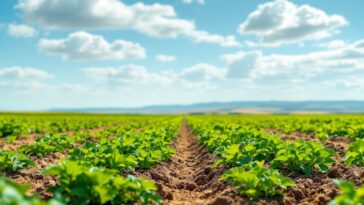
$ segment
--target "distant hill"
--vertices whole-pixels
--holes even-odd
[[[96,108],[52,109],[51,112],[70,112],[93,113],[113,113],[136,114],[170,114],[189,113],[193,114],[200,113],[227,113],[229,114],[234,113],[257,114],[266,114],[273,113],[271,114],[286,113],[364,113],[364,101],[243,101],[241,102],[220,102],[200,103],[185,105],[157,105],[134,108]]]

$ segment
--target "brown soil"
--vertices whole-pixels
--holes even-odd
[[[18,183],[23,184],[27,184],[31,185],[29,192],[30,195],[36,192],[40,194],[41,198],[46,199],[51,197],[50,193],[47,192],[47,187],[56,185],[56,181],[55,177],[40,174],[41,171],[48,166],[56,164],[67,157],[68,148],[63,152],[65,153],[56,152],[50,155],[42,157],[33,156],[29,158],[34,161],[36,165],[34,167],[30,167],[20,170],[16,172],[11,172],[5,173],[5,177],[6,176]],[[3,150],[17,150],[20,146],[34,143],[34,140],[38,137],[44,136],[44,134],[33,134],[26,138],[21,138],[17,140],[11,144],[7,144],[3,145]],[[108,128],[97,128],[89,131],[93,135]],[[58,133],[57,134],[73,135],[75,132],[69,131],[70,132]]]
[[[291,178],[295,181],[296,186],[290,188],[285,191],[282,197],[276,197],[272,199],[260,199],[257,201],[253,201],[241,196],[229,185],[219,179],[226,169],[222,166],[211,168],[216,160],[216,158],[200,145],[195,136],[191,135],[191,131],[186,122],[184,122],[180,131],[179,136],[171,146],[176,150],[176,154],[169,160],[160,164],[153,169],[142,171],[135,171],[135,175],[144,177],[154,181],[157,185],[159,194],[164,198],[164,204],[177,205],[207,204],[214,205],[236,204],[253,205],[268,205],[272,204],[276,205],[307,204],[318,205],[325,204],[335,197],[339,193],[333,179],[338,178],[354,181],[358,185],[364,183],[364,168],[356,167],[346,167],[340,162],[341,156],[336,157],[337,162],[331,167],[329,172],[325,174],[315,173],[311,176],[281,170],[284,175]],[[66,154],[56,153],[53,155],[41,158],[37,157],[31,158],[36,161],[36,166],[22,170],[16,173],[6,173],[6,175],[17,182],[31,184],[32,186],[30,193],[39,192],[42,198],[49,198],[50,194],[46,190],[49,186],[57,183],[54,177],[39,175],[39,171],[48,166],[57,163],[61,159],[66,157]],[[326,147],[332,145],[336,151],[341,150],[344,154],[349,142],[345,139],[337,138],[333,138],[326,143]],[[293,140],[301,138],[315,141],[312,136],[296,134],[287,136],[286,140]],[[339,145],[345,147],[339,149]]]
[[[14,173],[10,172],[4,174],[8,177],[18,183],[23,184],[27,184],[32,185],[28,193],[31,194],[36,192],[40,194],[41,198],[46,199],[50,197],[50,193],[47,192],[47,187],[56,185],[56,180],[54,177],[46,175],[41,175],[40,172],[45,168],[51,165],[58,163],[62,159],[66,158],[66,155],[61,153],[55,153],[49,156],[41,157],[30,157],[35,162],[36,166],[20,170]]]
[[[191,133],[187,124],[183,123],[182,127],[179,134],[179,138],[171,145],[176,149],[176,154],[167,161],[150,170],[140,171],[136,174],[152,180],[156,183],[159,189],[159,193],[164,199],[165,204],[175,205],[206,204],[232,204],[235,200],[228,195],[232,195],[237,196],[229,186],[218,180],[224,171],[224,167],[220,166],[214,169],[211,168],[215,161],[215,158],[206,150],[202,147]]]
[[[285,173],[296,182],[296,186],[285,191],[282,197],[276,197],[272,199],[266,199],[262,198],[257,201],[253,201],[241,196],[231,187],[218,179],[226,169],[221,166],[214,169],[211,168],[216,159],[205,149],[198,143],[195,137],[191,135],[190,131],[186,123],[184,123],[180,132],[180,137],[173,145],[176,150],[176,155],[172,157],[169,161],[163,163],[151,170],[141,172],[137,172],[137,175],[145,177],[154,181],[158,185],[159,193],[165,200],[165,204],[178,205],[204,204],[219,205],[232,204],[255,205],[268,205],[272,204],[277,205],[282,204],[286,205],[297,204],[310,204],[317,205],[324,204],[332,199],[338,192],[338,191],[332,179],[326,175],[322,174],[316,174],[313,176],[307,176],[290,172]]]
[[[296,186],[292,187],[285,191],[284,196],[284,204],[287,205],[294,204],[317,205],[321,205],[326,204],[334,198],[338,194],[338,190],[333,180],[324,174],[315,174],[312,176],[308,176],[297,174],[297,176],[290,176],[295,182]]]
[[[364,167],[353,166],[347,167],[343,164],[342,160],[346,153],[348,147],[352,141],[348,138],[344,137],[333,137],[329,138],[327,142],[323,143],[325,147],[331,148],[333,150],[338,154],[334,158],[336,162],[331,166],[329,171],[325,174],[316,174],[316,177],[311,177],[299,176],[296,178],[293,176],[289,176],[294,179],[296,183],[296,187],[292,187],[293,193],[289,189],[285,195],[291,197],[297,195],[295,198],[298,199],[301,194],[303,199],[298,203],[311,202],[307,204],[323,204],[323,202],[327,202],[337,194],[337,190],[336,186],[333,182],[333,179],[337,179],[348,180],[354,182],[357,186],[364,184]],[[267,130],[275,134],[279,134],[283,135],[283,140],[290,140],[292,141],[300,139],[312,141],[317,142],[321,142],[312,134],[307,134],[298,132],[294,132],[289,135],[284,135],[283,132],[271,130]],[[315,197],[313,198],[306,196],[308,192]],[[318,189],[321,192],[317,192]]]
[[[18,147],[22,147],[21,146],[34,143],[35,139],[44,135],[39,134],[31,134],[26,137],[21,137],[17,138],[14,142],[7,142],[4,140],[3,139],[0,143],[0,149],[3,150],[16,150],[20,148]]]
[[[332,165],[327,175],[331,178],[336,178],[340,179],[349,180],[353,182],[358,185],[364,184],[364,167],[353,166],[347,167],[343,164],[342,160],[346,153],[348,147],[352,141],[352,140],[346,137],[333,137],[328,139],[328,141],[324,143],[324,146],[333,150],[337,153],[337,156],[334,158],[336,162]],[[317,138],[315,138],[314,134],[308,134],[297,132],[295,132],[290,135],[287,135],[282,138],[284,140],[292,140],[292,141],[300,139],[313,141],[320,142]],[[279,131],[275,132],[279,134]]]

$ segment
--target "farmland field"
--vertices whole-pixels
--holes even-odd
[[[364,115],[167,115],[163,116],[139,115],[52,114],[2,113],[0,117],[0,204],[23,204],[27,205],[68,204],[296,204],[364,205]]]

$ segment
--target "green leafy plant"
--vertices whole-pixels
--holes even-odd
[[[122,173],[126,169],[133,169],[137,168],[142,169],[147,169],[157,163],[167,159],[174,154],[174,150],[169,146],[176,133],[177,128],[174,123],[169,122],[159,127],[148,128],[139,132],[134,130],[123,131],[117,134],[117,137],[111,140],[108,138],[103,137],[96,143],[90,141],[86,141],[83,147],[72,149],[69,153],[69,158],[73,160],[79,160],[86,164],[108,168],[117,170]]]
[[[125,155],[120,153],[111,143],[107,141],[99,144],[88,141],[87,140],[82,148],[75,148],[69,152],[69,158],[72,160],[78,160],[85,164],[104,167],[117,170],[121,172],[127,169],[131,169],[137,166],[138,162],[135,156],[131,155]]]
[[[328,171],[330,165],[336,161],[332,158],[337,154],[330,149],[326,148],[320,143],[311,142],[307,141],[300,140],[293,142],[287,142],[281,145],[281,149],[278,151],[277,156],[272,162],[271,166],[274,168],[286,168],[289,170],[298,171],[302,172],[306,174],[311,174],[314,168],[318,169],[319,171],[324,173]]]
[[[364,185],[359,188],[356,188],[354,184],[352,182],[342,181],[335,181],[338,186],[341,192],[341,194],[335,197],[329,204],[330,205],[364,205]]]
[[[358,125],[356,126],[352,126],[349,130],[349,136],[353,138],[354,139],[358,138],[363,139],[364,139],[364,126],[362,125]]]
[[[44,170],[42,174],[57,176],[59,181],[59,185],[50,188],[49,191],[53,193],[57,200],[61,201],[66,204],[78,204],[82,205],[91,204],[125,204],[140,203],[146,205],[150,203],[161,204],[161,198],[154,192],[158,189],[153,183],[147,180],[130,176],[126,177],[118,176],[116,172],[111,170],[95,167],[83,165],[75,161],[71,161],[67,160],[60,163],[60,164],[52,166]]]
[[[264,166],[264,161],[253,163],[250,167],[246,166],[241,166],[232,168],[225,173],[221,178],[222,180],[226,180],[234,186],[240,194],[245,195],[251,199],[256,199],[260,197],[272,197],[277,195],[281,195],[283,190],[288,189],[286,188],[294,185],[294,182],[292,180],[281,175],[277,170],[265,168]]]
[[[364,166],[364,137],[363,139],[359,139],[359,137],[356,141],[351,143],[343,160],[346,166],[356,165],[363,166]]]
[[[69,148],[73,146],[74,146],[74,142],[72,138],[68,136],[62,135],[61,136],[57,135],[47,135],[44,137],[36,139],[35,143],[27,145],[20,147],[19,151],[27,155],[34,156],[44,156],[49,155],[55,152],[63,152],[65,148]]]
[[[0,122],[0,137],[15,136],[21,135],[24,130],[24,127],[19,123],[16,120],[12,119],[10,120],[6,120],[2,122]]]
[[[37,195],[33,195],[29,196],[27,193],[29,186],[20,185],[12,182],[4,177],[0,177],[0,204],[3,205],[50,205],[51,203],[46,202],[42,202]],[[54,200],[51,205],[55,205],[57,204]]]
[[[260,161],[269,161],[273,159],[278,150],[278,146],[281,142],[278,137],[273,135],[267,134],[257,131],[251,131],[238,138],[241,144],[231,144],[230,146],[226,146],[219,154],[220,158],[216,163],[215,166],[222,163],[227,165],[238,166],[250,163],[257,160]],[[236,141],[233,137],[231,141]]]
[[[14,172],[20,169],[25,168],[29,166],[33,166],[36,164],[31,160],[27,157],[27,156],[20,153],[18,153],[14,151],[0,151],[0,171],[12,171]]]

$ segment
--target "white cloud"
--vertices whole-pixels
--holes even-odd
[[[161,84],[163,85],[168,84],[172,81],[165,76],[148,72],[146,68],[142,66],[138,65],[128,64],[130,65],[125,65],[118,67],[90,68],[85,69],[86,76],[94,80],[99,84],[115,86],[139,85],[147,85],[154,84],[156,85]]]
[[[0,68],[0,79],[5,80],[10,80],[8,81],[15,80],[39,80],[44,79],[51,78],[54,76],[47,72],[34,68],[13,67],[12,67],[9,67],[5,68]]]
[[[177,18],[177,14],[172,6],[159,4],[147,5],[143,3],[138,3],[131,5],[127,5],[121,1],[117,0],[95,0],[91,1],[79,0],[67,0],[63,1],[57,0],[21,0],[17,6],[23,13],[23,18],[30,23],[39,25],[46,28],[55,29],[59,28],[80,29],[133,29],[152,36],[165,37],[175,37],[180,33],[193,29],[194,25],[192,21]]]
[[[174,86],[180,86],[188,88],[196,87],[203,88],[213,88],[216,81],[224,80],[226,72],[226,69],[214,67],[213,65],[200,63],[183,69],[179,72],[173,71],[161,73],[150,72],[143,66],[130,64],[117,67],[102,67],[88,68],[84,69],[86,76],[95,82],[101,85],[112,88],[120,87],[148,86],[152,85],[157,86],[165,86],[169,87]]]
[[[331,79],[323,82],[324,86],[329,89],[336,90],[341,88],[348,89],[360,89],[362,92],[364,88],[364,76],[362,75],[351,75],[347,76],[339,76],[341,77],[333,80]]]
[[[31,91],[43,89],[47,89],[51,86],[46,85],[41,81],[46,80],[54,77],[55,76],[45,71],[39,69],[27,67],[19,67],[13,66],[15,67],[0,68],[0,84],[1,86],[9,88],[9,89],[13,88],[17,91]]]
[[[220,68],[215,67],[214,65],[201,63],[195,65],[191,67],[186,68],[179,73],[178,75],[179,79],[192,82],[210,81],[215,80],[224,79],[225,74],[225,70]]]
[[[259,5],[255,11],[249,14],[248,18],[240,25],[238,31],[242,34],[253,34],[259,36],[263,44],[272,45],[277,45],[285,43],[295,43],[307,40],[315,40],[324,38],[330,36],[338,30],[336,29],[347,24],[348,24],[345,18],[339,15],[329,15],[323,11],[308,5],[298,6],[286,0],[277,0]]]
[[[230,78],[272,79],[276,78],[279,81],[290,80],[295,81],[300,80],[313,79],[318,76],[322,76],[326,78],[330,76],[351,73],[360,70],[364,70],[364,41],[359,41],[341,48],[314,52],[303,54],[290,55],[276,54],[264,55],[261,51],[245,52],[241,51],[233,54],[222,55],[222,59],[228,63],[228,72],[227,77]]]
[[[29,38],[33,37],[37,34],[37,30],[34,28],[26,25],[18,24],[9,24],[7,28],[7,34],[10,36],[17,38]]]
[[[341,48],[346,46],[348,44],[344,41],[340,40],[334,40],[326,43],[322,43],[317,46],[322,47],[324,47],[330,49]]]
[[[65,93],[65,90],[67,93],[72,92],[83,92],[88,90],[83,85],[72,83],[62,83],[60,84],[48,83],[47,80],[53,79],[55,76],[43,70],[35,68],[27,67],[22,67],[14,66],[12,67],[0,68],[0,87],[5,87],[7,91],[12,92],[26,94],[38,94],[44,92],[50,92],[55,93],[53,92]]]
[[[223,36],[216,34],[210,34],[210,33],[205,31],[193,30],[194,31],[187,32],[186,35],[189,38],[193,40],[193,42],[198,43],[213,43],[221,45],[223,47],[238,47],[242,45],[236,40],[235,36],[230,35],[228,36]]]
[[[61,57],[65,60],[122,60],[132,58],[146,58],[145,50],[140,44],[128,41],[122,40],[117,40],[110,43],[105,40],[103,36],[94,35],[86,32],[76,32],[71,34],[65,39],[44,39],[40,40],[38,46],[41,51],[48,54]]]
[[[260,51],[244,52],[240,51],[234,54],[227,54],[222,56],[221,58],[229,64],[227,75],[226,77],[229,78],[240,78],[247,77],[250,73],[253,70],[257,67],[257,63],[260,59],[262,57],[262,53]]]
[[[140,2],[130,5],[128,5],[119,0],[95,0],[91,1],[81,0],[21,0],[16,7],[22,11],[23,18],[28,23],[50,29],[125,29],[134,30],[148,35],[154,37],[160,37],[175,38],[181,35],[191,39],[195,42],[202,43],[214,43],[225,47],[232,46],[238,46],[234,36],[223,36],[216,34],[211,34],[206,31],[197,30],[194,21],[178,18],[174,6],[156,3],[148,5]]]
[[[197,3],[200,4],[205,4],[205,0],[182,0],[182,3],[187,4]]]
[[[176,76],[175,81],[176,83],[181,85],[185,88],[190,89],[206,89],[210,90],[212,89],[216,89],[217,87],[218,82],[220,82],[225,79],[226,71],[227,70],[223,68],[219,68],[213,65],[204,63],[200,63],[194,65],[190,67],[184,68],[181,72],[173,74]]]
[[[172,62],[176,61],[176,57],[175,56],[160,54],[156,56],[157,61],[162,62]]]

